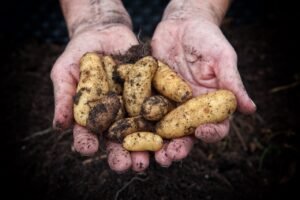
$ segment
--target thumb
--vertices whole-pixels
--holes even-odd
[[[231,91],[236,95],[238,106],[238,110],[243,113],[248,114],[255,112],[256,108],[256,106],[247,93],[243,84],[239,73],[237,67],[237,57],[234,51],[232,52],[234,53],[226,53],[228,54],[221,56],[223,57],[219,60],[219,64],[215,70],[216,75],[218,80],[219,87],[222,88],[227,89]]]
[[[77,62],[71,62],[64,59],[63,54],[57,61],[54,65],[51,72],[51,79],[53,83],[54,91],[55,105],[55,109],[53,122],[53,126],[55,129],[62,130],[69,128],[71,126],[73,119],[73,97],[76,92],[76,87],[79,77],[79,68]]]

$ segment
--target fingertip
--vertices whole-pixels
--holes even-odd
[[[73,107],[72,101],[73,103],[72,97],[69,97],[67,96],[62,99],[56,100],[57,101],[55,107],[53,123],[53,128],[56,130],[61,131],[70,128],[73,122],[73,114],[72,105]]]
[[[246,114],[251,114],[255,112],[257,108],[255,103],[247,96],[246,98],[241,100],[238,104],[238,110],[243,113]]]
[[[228,119],[218,124],[207,124],[200,126],[196,129],[195,134],[196,137],[204,142],[209,143],[213,143],[217,142],[221,140],[228,135],[229,129],[229,121]]]
[[[189,137],[186,137],[174,139],[170,142],[167,148],[167,156],[173,161],[177,161],[181,160],[187,156],[191,150],[193,146],[194,142],[193,138],[188,136]]]
[[[122,145],[114,142],[109,142],[107,146],[108,156],[108,164],[110,168],[114,171],[118,173],[123,173],[127,171],[132,165],[132,162],[131,157],[129,152],[122,147]]]
[[[171,166],[172,162],[172,160],[169,156],[168,158],[167,151],[167,149],[168,143],[165,143],[162,148],[158,151],[155,152],[155,159],[158,164],[163,167],[164,167],[168,168],[167,167]]]
[[[78,125],[75,125],[74,127],[73,134],[74,138],[73,145],[75,150],[79,153],[84,156],[91,156],[95,154],[98,150],[99,146],[99,142],[97,136],[85,129],[85,128]]]
[[[136,172],[141,172],[147,169],[149,165],[149,153],[144,151],[145,152],[131,152],[132,166],[132,170]]]

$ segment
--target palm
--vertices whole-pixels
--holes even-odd
[[[62,129],[69,127],[73,120],[72,108],[73,102],[72,98],[75,94],[77,85],[79,78],[79,61],[82,55],[87,52],[98,52],[104,54],[116,54],[123,53],[133,45],[137,45],[138,41],[130,29],[121,25],[105,29],[99,30],[90,30],[87,32],[80,33],[72,38],[64,52],[56,62],[52,70],[51,77],[53,81],[55,93],[55,108],[54,127]],[[141,171],[148,167],[149,160],[149,156],[147,152],[134,152],[130,154],[119,144],[111,142],[107,142],[107,149],[109,153],[108,158],[109,165],[113,170],[121,172],[131,167],[136,171]],[[74,146],[76,150],[83,155],[90,155],[95,153],[98,149],[99,142],[97,137],[86,129],[78,125],[75,125],[73,133],[74,137]]]
[[[232,48],[220,31],[217,26],[213,26],[205,23],[199,23],[196,21],[183,21],[179,26],[177,22],[171,21],[165,21],[161,23],[155,33],[152,45],[153,49],[153,53],[157,58],[162,60],[174,68],[192,87],[195,96],[222,87],[222,80],[220,83],[220,77],[217,76],[218,70],[226,55],[230,54],[234,55],[234,52]],[[226,61],[227,63],[235,61],[235,56],[231,56],[232,61]],[[172,37],[168,37],[168,35],[172,35]]]
[[[152,48],[153,54],[156,58],[165,62],[181,75],[192,87],[194,96],[209,92],[221,88],[228,89],[234,92],[237,97],[240,111],[245,112],[252,112],[256,109],[245,91],[236,66],[237,58],[234,50],[222,33],[218,26],[208,21],[198,19],[178,20],[166,20],[160,23],[155,32],[152,42]],[[170,165],[171,161],[183,159],[190,152],[193,142],[190,136],[169,141],[165,148],[156,153],[156,160],[163,165]],[[206,142],[216,142],[226,136],[229,130],[229,120],[223,122],[218,124],[208,124],[200,126],[196,129],[195,136],[200,139]],[[173,149],[180,149],[177,152]]]

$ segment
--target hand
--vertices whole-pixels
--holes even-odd
[[[105,54],[116,54],[123,53],[133,45],[139,44],[134,34],[128,27],[120,24],[115,24],[106,26],[89,28],[73,36],[62,55],[57,60],[53,67],[51,74],[51,78],[54,86],[55,106],[55,111],[53,123],[53,127],[60,130],[68,128],[73,124],[73,97],[75,94],[77,85],[79,78],[79,61],[82,55],[87,52],[99,52]],[[147,168],[149,164],[149,156],[148,152],[140,152],[130,153],[124,149],[120,144],[109,142],[107,142],[108,158],[108,162],[111,169],[120,172],[127,170],[131,167],[135,171],[141,171]],[[98,150],[99,144],[97,136],[96,136],[84,128],[78,125],[74,125],[74,146],[76,150],[83,155],[92,155]]]
[[[237,56],[233,48],[226,39],[219,28],[214,22],[202,17],[193,17],[195,18],[179,19],[173,18],[162,21],[158,26],[154,34],[152,42],[152,54],[158,59],[166,63],[181,75],[189,84],[192,88],[194,96],[202,94],[222,88],[230,90],[236,95],[239,110],[243,113],[253,113],[256,109],[255,105],[246,92],[237,68]],[[193,137],[183,137],[185,138],[171,140],[168,144],[165,144],[164,148],[156,153],[155,158],[162,166],[169,166],[174,161],[182,159],[187,156],[192,147],[194,141]],[[210,143],[219,141],[227,135],[229,131],[229,120],[225,120],[224,122],[216,124],[208,124],[198,127],[195,132],[195,136],[205,142]]]

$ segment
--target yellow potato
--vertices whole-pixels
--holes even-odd
[[[106,73],[109,86],[110,91],[115,93],[117,94],[121,94],[122,92],[122,88],[120,84],[114,80],[113,76],[114,76],[115,71],[117,67],[116,63],[115,62],[111,56],[105,56],[103,57],[104,69]]]
[[[107,137],[112,140],[116,140],[119,141],[123,139],[126,136],[132,133],[140,131],[154,131],[154,125],[150,122],[146,120],[141,116],[136,116],[138,117],[125,118],[115,121],[111,126],[108,131]]]
[[[160,136],[155,134],[151,132],[135,132],[125,137],[123,141],[123,146],[126,150],[131,151],[157,151],[161,149],[163,145],[163,140]]]
[[[191,98],[192,98],[192,90],[190,86],[167,65],[159,61],[158,62],[158,68],[153,79],[153,85],[158,92],[168,98],[174,101],[179,102],[184,102]]]
[[[154,96],[148,97],[143,103],[141,113],[144,118],[151,121],[157,121],[161,119],[163,117],[170,111],[174,108],[174,107],[170,101],[164,97],[160,95],[156,95]]]
[[[157,68],[157,63],[155,59],[149,56],[147,56],[137,61],[132,68],[129,73],[125,80],[123,92],[123,96],[125,107],[130,117],[138,116],[140,113],[142,104],[146,98],[150,96],[151,94],[151,82]]]
[[[225,90],[220,90],[208,93],[194,98],[181,105],[167,114],[156,126],[156,133],[162,137],[168,139],[181,137],[187,135],[194,133],[195,129],[199,126],[203,124],[212,123],[217,123],[222,121],[229,117],[236,109],[237,103],[235,96],[232,92]]]
[[[94,53],[87,53],[80,59],[80,77],[79,82],[77,88],[76,94],[74,97],[74,116],[75,120],[78,124],[82,126],[86,126],[88,116],[92,106],[94,106],[96,101],[101,99],[105,95],[109,92],[109,86],[104,68],[103,67],[102,57]]]

